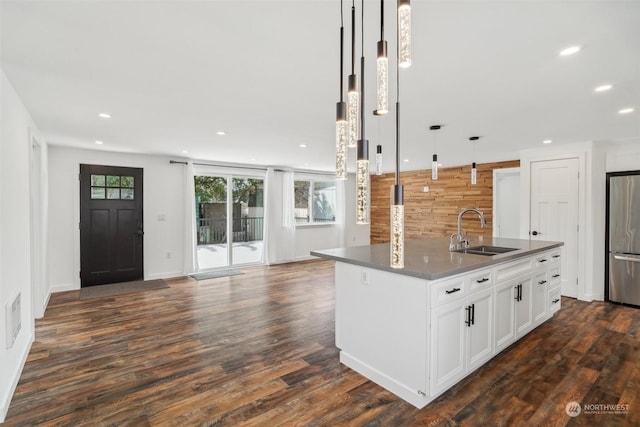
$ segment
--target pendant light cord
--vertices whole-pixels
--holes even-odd
[[[381,41],[384,40],[384,0],[381,0],[380,5],[381,3],[381,12],[380,17],[381,15],[380,24],[380,35],[381,33],[380,39]]]
[[[353,0],[352,3],[352,65],[351,74],[355,76],[355,0]]]
[[[343,66],[344,60],[343,56],[344,46],[344,34],[343,11],[343,1],[341,0],[340,5],[341,3],[341,11],[340,15],[341,19],[340,36],[340,102],[343,103]]]
[[[361,77],[361,91],[360,96],[361,106],[360,110],[361,120],[361,139],[364,144],[365,136],[365,116],[364,112],[365,96],[365,81],[364,74],[365,70],[364,45],[364,0],[362,0],[361,9]]]
[[[396,47],[397,45],[396,54],[396,87],[397,91],[396,108],[396,166],[395,185],[400,186],[400,158],[399,147],[400,135],[400,99],[399,58],[399,30],[399,24],[396,33]]]

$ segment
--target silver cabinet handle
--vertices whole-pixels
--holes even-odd
[[[614,259],[618,260],[636,262],[640,262],[640,258],[637,258],[629,256],[614,255]]]

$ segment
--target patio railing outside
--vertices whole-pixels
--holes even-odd
[[[215,244],[223,244],[227,243],[227,217],[219,217],[217,218],[202,218],[198,219],[197,237],[198,245]],[[233,242],[240,242],[259,241],[263,240],[263,217],[242,217],[233,219]]]

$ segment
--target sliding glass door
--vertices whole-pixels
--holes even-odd
[[[259,263],[263,261],[264,201],[264,178],[234,176],[198,175],[194,177],[196,212],[197,253],[199,270],[206,270],[227,267],[233,265]]]

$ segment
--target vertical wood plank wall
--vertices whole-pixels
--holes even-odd
[[[404,186],[405,224],[405,239],[428,237],[447,236],[457,231],[457,216],[461,209],[474,206],[484,212],[488,228],[482,229],[477,215],[468,214],[463,217],[463,231],[470,236],[492,236],[493,173],[493,169],[520,167],[520,160],[509,161],[483,164],[477,164],[477,185],[470,185],[470,165],[440,169],[438,181],[431,180],[431,170],[401,172],[401,182]],[[372,174],[371,181],[371,244],[390,241],[390,205],[391,189],[394,183],[395,175],[391,173],[378,176]],[[422,191],[424,186],[429,186],[430,190],[427,194]]]

